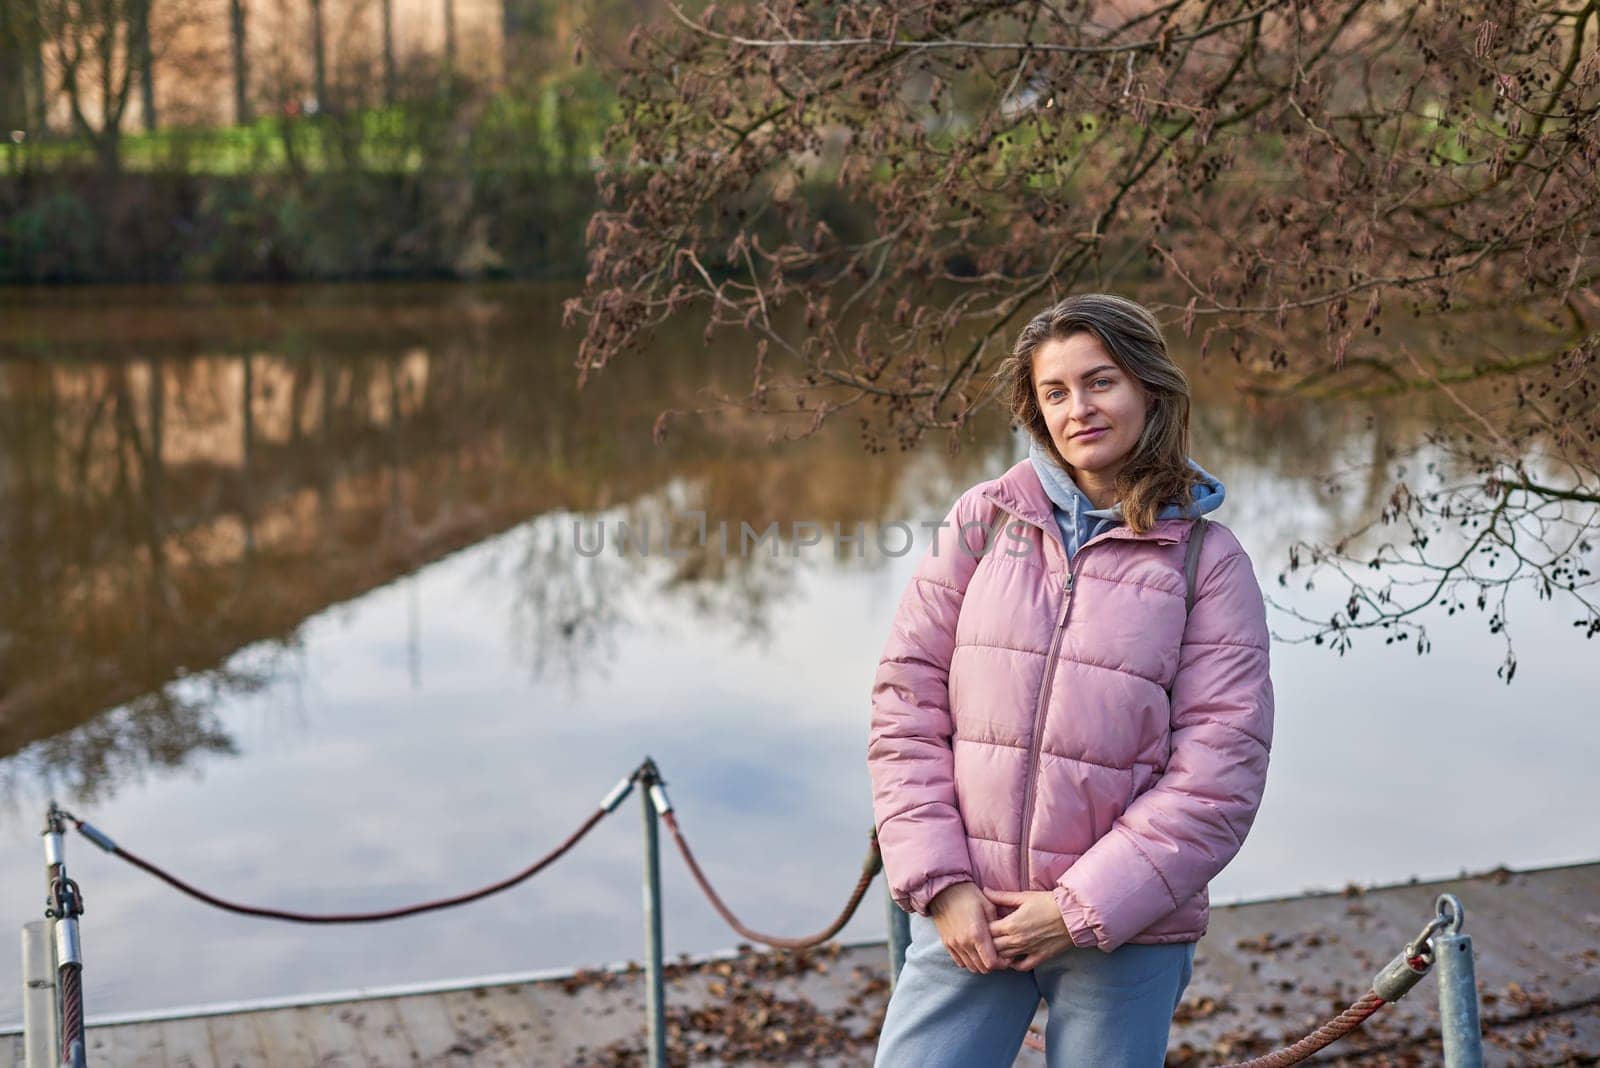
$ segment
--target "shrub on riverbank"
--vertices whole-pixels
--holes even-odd
[[[104,174],[65,170],[42,181],[26,178],[0,179],[0,283],[154,282],[419,277],[547,276],[578,273],[583,263],[583,230],[595,199],[589,175],[562,177],[496,174],[430,175],[335,173],[300,177],[167,174]]]

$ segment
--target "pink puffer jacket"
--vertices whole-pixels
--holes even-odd
[[[1142,536],[1119,524],[1084,543],[1069,567],[1050,501],[1026,458],[1001,476],[962,493],[901,600],[874,682],[868,754],[878,838],[893,898],[904,909],[924,914],[936,893],[961,880],[1005,890],[1052,890],[1074,944],[1110,951],[1125,943],[1195,942],[1205,933],[1209,915],[1208,883],[1236,855],[1255,817],[1266,778],[1274,709],[1264,604],[1249,558],[1232,532],[1214,521],[1201,547],[1194,606],[1186,621],[1184,558],[1190,519],[1162,519]]]

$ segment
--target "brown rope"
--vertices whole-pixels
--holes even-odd
[[[238,914],[310,924],[349,924],[390,920],[463,904],[481,899],[516,885],[537,873],[571,849],[608,813],[602,806],[589,816],[579,828],[554,849],[522,870],[500,881],[470,892],[408,906],[368,912],[315,914],[240,904],[217,897],[189,884],[154,864],[112,843],[108,851],[196,899],[220,909]],[[82,820],[74,820],[80,830],[85,826]]]
[[[1300,1063],[1311,1055],[1360,1027],[1362,1023],[1387,1002],[1374,992],[1370,991],[1338,1016],[1291,1046],[1249,1060],[1225,1065],[1221,1068],[1283,1068]],[[1030,1028],[1025,1040],[1027,1046],[1040,1052],[1045,1052],[1044,1039],[1036,1028]]]
[[[1282,1068],[1299,1063],[1314,1053],[1355,1030],[1386,1003],[1376,992],[1370,991],[1338,1016],[1291,1046],[1245,1061],[1223,1066],[1223,1068]]]
[[[1291,1065],[1297,1065],[1324,1046],[1331,1046],[1363,1023],[1388,1002],[1371,991],[1366,991],[1366,996],[1294,1044],[1251,1059],[1222,1066],[1222,1068],[1287,1068]],[[1045,1039],[1036,1028],[1027,1028],[1027,1038],[1022,1040],[1022,1044],[1043,1054],[1045,1050]]]
[[[71,1064],[70,1055],[75,1044],[81,1047],[84,1041],[84,1024],[81,979],[81,965],[71,963],[62,965],[59,974],[60,988],[62,1063]]]
[[[661,816],[692,875],[714,908],[735,931],[751,941],[782,949],[801,949],[814,947],[833,937],[851,918],[882,865],[875,834],[860,877],[840,915],[824,930],[812,936],[791,938],[764,934],[747,927],[731,912],[710,884],[694,857],[678,825],[675,812],[669,809]]]

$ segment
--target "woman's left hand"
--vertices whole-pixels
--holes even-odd
[[[1015,892],[985,888],[983,892],[996,905],[1013,909],[1007,914],[989,923],[991,937],[996,950],[1013,970],[1030,970],[1049,958],[1075,947],[1052,893],[1048,891]]]

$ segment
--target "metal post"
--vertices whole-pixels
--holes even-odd
[[[888,946],[890,958],[890,991],[892,992],[904,965],[906,952],[910,942],[909,914],[899,907],[892,897],[892,893],[886,894],[888,919]]]
[[[52,1068],[60,1064],[58,1008],[53,943],[47,920],[35,920],[25,924],[22,931],[22,961],[24,1024],[24,1062],[27,1068]]]
[[[1437,906],[1440,916],[1449,916],[1449,923],[1430,940],[1437,967],[1443,1055],[1447,1068],[1483,1068],[1482,1039],[1471,937],[1460,933],[1465,916],[1461,904],[1453,895],[1445,894],[1439,897]]]
[[[61,1015],[60,964],[55,936],[54,906],[56,881],[65,875],[64,864],[63,825],[54,800],[52,799],[41,834],[45,852],[46,874],[46,903],[44,929],[47,946],[46,957],[50,973],[51,1009],[49,1016],[51,1064],[61,1064]]]
[[[663,812],[671,809],[660,784],[659,774],[652,758],[646,757],[640,772],[639,780],[643,802],[643,821],[645,857],[643,899],[647,946],[645,971],[647,1022],[647,1062],[651,1068],[666,1068],[666,1034],[664,1021],[663,946],[658,825],[658,808]]]
[[[63,838],[67,816],[52,800],[42,833],[45,849],[48,885],[46,915],[50,922],[56,992],[54,1000],[57,1010],[54,1030],[61,1063],[74,1068],[85,1068],[86,1058],[81,981],[82,961],[77,918],[82,914],[82,897],[77,884],[68,877],[64,861]]]

